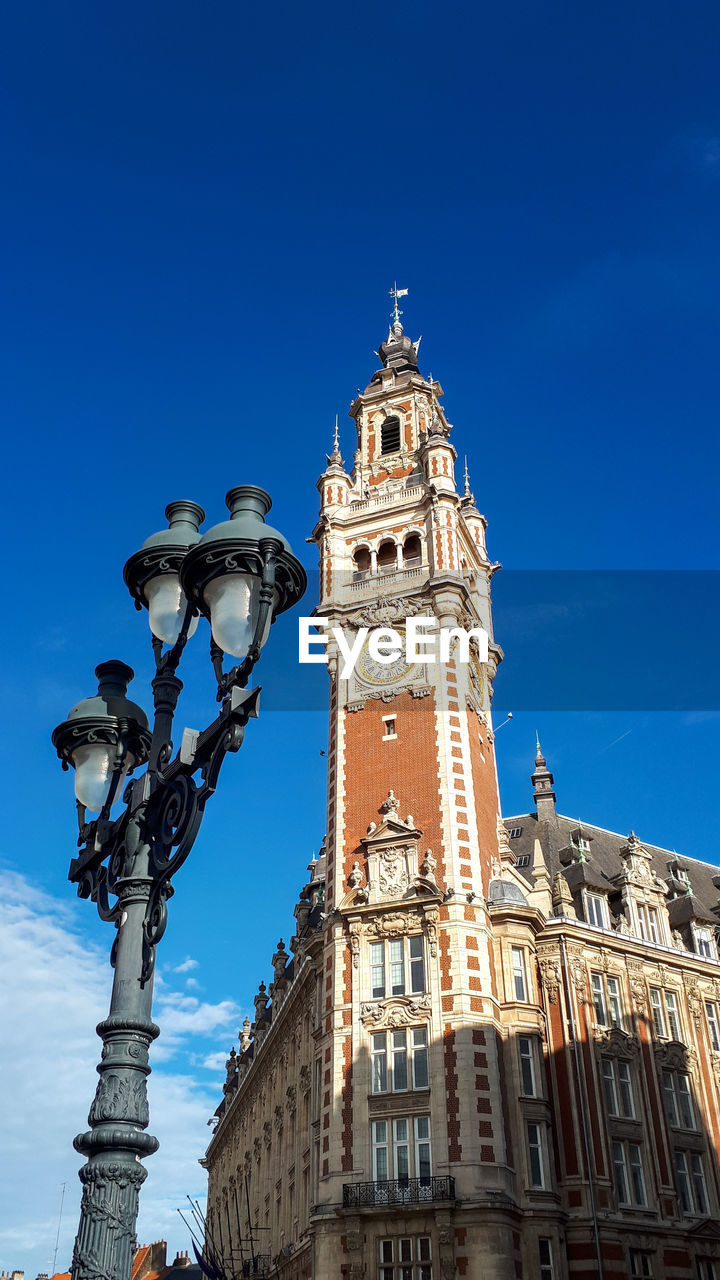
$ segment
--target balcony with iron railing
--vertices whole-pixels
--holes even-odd
[[[455,1178],[449,1175],[434,1177],[408,1178],[348,1184],[343,1185],[343,1208],[371,1208],[419,1204],[438,1201],[455,1201]]]
[[[240,1274],[244,1280],[249,1280],[253,1277],[269,1277],[271,1270],[271,1254],[257,1254],[253,1257],[244,1259],[241,1263]]]

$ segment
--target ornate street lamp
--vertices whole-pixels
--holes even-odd
[[[260,689],[245,688],[276,615],[301,600],[307,576],[283,536],[264,522],[272,499],[256,486],[237,486],[226,495],[231,518],[200,536],[204,510],[192,502],[173,502],[165,509],[170,527],[151,536],[125,565],[124,578],[138,608],[147,607],[156,666],[152,733],[143,710],[126,696],[134,671],[119,660],[97,666],[98,694],[77,704],[52,736],[64,768],[74,768],[79,831],[79,854],[70,863],[69,879],[78,885],[78,896],[94,900],[101,918],[114,922],[117,932],[111,955],[114,975],[109,1015],[97,1028],[103,1044],[97,1089],[88,1118],[89,1130],[75,1139],[75,1148],[88,1158],[79,1175],[83,1186],[80,1222],[71,1267],[73,1280],[129,1280],[134,1252],[139,1189],[147,1174],[140,1160],[158,1149],[157,1140],[145,1131],[149,1121],[146,1085],[150,1044],[160,1031],[151,1018],[155,949],[165,930],[172,877],[186,859],[195,840],[209,796],[214,793],[225,754],[239,750],[249,718],[256,717]],[[197,626],[200,614],[210,619],[211,655],[218,686],[219,716],[201,733],[185,729],[179,749],[173,757],[172,726],[182,684],[176,673],[185,645]],[[124,787],[122,813],[111,816],[128,776],[146,764],[147,768]],[[222,671],[225,652],[240,661],[226,673]]]

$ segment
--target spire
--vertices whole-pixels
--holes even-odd
[[[467,457],[465,455],[464,466],[464,491],[462,496],[461,503],[463,508],[475,508],[475,497],[470,487],[470,481]]]
[[[392,368],[397,374],[408,371],[417,372],[418,367],[417,360],[421,338],[414,342],[404,334],[403,327],[400,318],[403,313],[398,306],[398,299],[409,294],[409,289],[398,289],[396,282],[389,292],[394,301],[388,338],[381,344],[378,354],[385,368]]]
[[[535,768],[531,778],[533,785],[533,796],[535,800],[539,821],[552,821],[555,817],[555,807],[556,797],[553,789],[554,779],[552,774],[548,769],[542,752],[538,735],[536,733],[536,745]]]
[[[326,456],[329,466],[343,466],[343,461],[339,447],[338,415],[336,413],[333,437],[333,450],[331,454]]]

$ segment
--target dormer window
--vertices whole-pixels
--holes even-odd
[[[606,906],[605,900],[602,895],[585,891],[584,895],[585,913],[585,918],[586,922],[592,925],[603,928],[607,927]]]
[[[579,847],[584,853],[589,854],[591,848],[590,841],[586,837],[580,836],[578,839],[578,843]]]
[[[400,439],[401,425],[398,416],[392,416],[385,419],[381,426],[381,455],[383,456],[400,451]]]
[[[660,942],[660,934],[657,909],[642,903],[637,903],[637,913],[640,936],[644,941],[656,944]]]
[[[694,925],[693,929],[696,953],[707,958],[716,958],[715,945],[710,928]]]

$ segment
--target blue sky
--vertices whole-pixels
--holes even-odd
[[[458,451],[469,456],[474,491],[489,520],[490,552],[509,569],[717,569],[720,99],[716,72],[720,15],[711,3],[556,4],[272,5],[164,3],[8,6],[2,18],[1,377],[7,538],[2,760],[8,800],[2,843],[3,911],[26,969],[22,989],[4,984],[16,1062],[31,1063],[40,1017],[69,1071],[39,1170],[30,1129],[12,1139],[12,1218],[0,1226],[0,1268],[50,1268],[61,1181],[69,1182],[59,1264],[67,1262],[79,1197],[71,1144],[91,1094],[95,1045],[81,1034],[104,1003],[108,933],[64,881],[74,842],[71,786],[53,758],[49,731],[92,686],[95,662],[119,655],[136,667],[141,702],[150,668],[145,621],[132,611],[121,568],[175,496],[196,498],[217,520],[227,487],[248,480],[271,489],[276,520],[311,569],[315,487],[338,412],[346,457],[352,445],[346,407],[373,371],[393,279],[410,288],[404,319],[413,338],[422,333],[421,366],[441,381]],[[172,1224],[174,1191],[201,1190],[196,1163],[218,1093],[217,1054],[227,1050],[281,934],[290,935],[295,890],[323,834],[325,715],[271,713],[250,727],[241,756],[230,760],[198,843],[178,882],[160,962],[166,1048],[158,1042],[157,1104],[166,1150],[151,1161],[140,1236],[188,1243]],[[504,811],[526,809],[536,727],[554,771],[562,810],[716,861],[707,819],[719,767],[718,716],[703,712],[545,712],[513,706],[514,720],[497,734]],[[183,722],[200,728],[214,713],[211,677],[200,632],[187,664]],[[667,687],[674,689],[693,660],[668,580]],[[608,645],[607,664],[622,663],[623,615]],[[38,1112],[21,1094],[29,1071],[19,1070],[13,1111]],[[181,1145],[187,1159],[176,1187],[169,1174]],[[69,1070],[82,1042],[86,1074]],[[160,1098],[174,1099],[174,1130]],[[81,978],[94,995],[83,1008]]]

